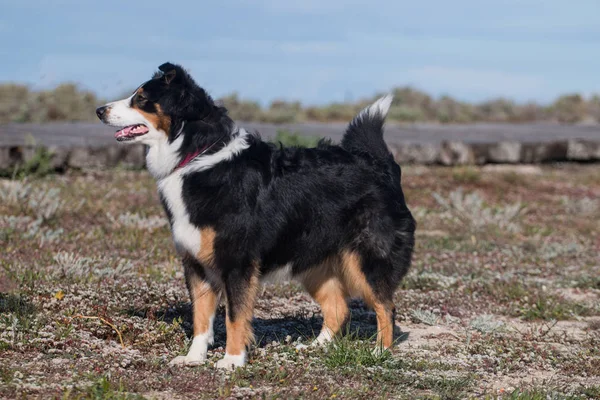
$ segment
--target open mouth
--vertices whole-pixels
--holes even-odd
[[[123,128],[119,130],[115,133],[115,137],[117,141],[126,141],[134,139],[136,137],[141,136],[149,132],[148,127],[142,124],[135,125],[131,125]]]

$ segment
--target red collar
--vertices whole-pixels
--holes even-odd
[[[176,171],[181,168],[185,166],[198,156],[203,154],[211,148],[225,136],[225,135],[220,136],[216,141],[209,145],[206,145],[200,149],[192,153],[187,154],[178,164],[175,168],[174,171]]]
[[[202,149],[195,151],[197,152],[187,154],[178,164],[175,169],[176,170],[182,168],[186,165],[203,152],[205,151],[208,146],[204,146]]]

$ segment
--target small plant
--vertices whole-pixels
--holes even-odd
[[[591,215],[598,211],[600,207],[600,202],[596,199],[588,197],[573,199],[567,196],[563,196],[562,201],[567,213],[575,215]]]
[[[28,201],[28,206],[38,217],[46,221],[54,217],[62,207],[64,205],[64,201],[60,197],[60,189],[56,188],[44,188],[32,191]]]
[[[146,398],[138,394],[133,394],[127,393],[124,386],[120,381],[118,385],[112,383],[107,377],[103,377],[95,381],[91,386],[84,388],[76,388],[65,391],[62,398],[66,400],[70,399],[87,400],[131,400],[144,399]]]
[[[565,244],[554,242],[550,243],[545,243],[542,247],[540,251],[541,258],[545,260],[551,260],[560,256],[568,255],[575,256],[583,250],[582,246],[577,243],[573,242]]]
[[[500,321],[495,320],[493,316],[488,314],[484,314],[475,318],[471,320],[469,326],[473,329],[482,333],[494,333],[499,331],[504,328],[504,323]]]
[[[70,279],[76,281],[84,281],[92,279],[111,279],[120,276],[124,276],[133,272],[133,266],[131,261],[123,259],[111,260],[107,258],[99,257],[95,258],[89,257],[83,257],[74,253],[66,252],[59,252],[54,255],[54,260],[58,268],[54,271],[54,275],[58,277]]]
[[[52,158],[52,154],[44,147],[36,147],[34,155],[29,159],[20,165],[17,166],[14,175],[17,179],[22,179],[29,176],[40,177],[47,175],[55,171],[51,164]]]
[[[64,201],[60,197],[60,189],[51,187],[34,187],[26,181],[12,180],[10,181],[4,181],[0,187],[0,199],[7,204],[20,207],[24,211],[25,209],[31,211],[39,218],[45,221],[55,217],[57,213],[61,210],[64,205]]]
[[[433,326],[437,325],[439,320],[439,316],[432,312],[427,310],[416,309],[411,311],[411,316],[418,322]]]
[[[124,227],[151,231],[156,229],[167,225],[168,221],[166,218],[157,216],[144,217],[137,213],[127,212],[119,215],[116,219],[112,214],[108,213],[106,214],[108,219],[115,225]]]
[[[511,232],[516,232],[520,230],[519,224],[514,220],[519,216],[524,214],[525,210],[521,203],[516,203],[503,207],[493,208],[487,207],[484,203],[483,198],[476,192],[464,194],[461,187],[449,193],[447,200],[439,194],[434,192],[433,196],[437,203],[458,220],[475,230],[480,230],[487,226],[495,226],[501,229]]]

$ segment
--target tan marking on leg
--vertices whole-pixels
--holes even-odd
[[[193,324],[194,336],[206,333],[212,328],[210,325],[211,319],[214,315],[219,301],[219,295],[208,282],[194,277],[191,281],[192,288],[191,292],[193,313]]]
[[[339,260],[332,258],[304,274],[301,280],[305,288],[320,306],[323,314],[323,325],[320,337],[325,337],[330,334],[334,336],[338,333],[348,317],[349,311],[347,303],[347,293],[342,282],[337,275]]]
[[[254,264],[256,274],[251,279],[247,288],[245,299],[241,307],[237,310],[234,322],[229,319],[229,304],[227,304],[227,311],[228,315],[226,319],[227,340],[226,341],[226,354],[231,356],[240,355],[244,352],[247,346],[254,342],[254,337],[251,323],[252,323],[254,304],[258,290],[259,285],[258,272],[258,265]]]
[[[359,255],[355,252],[351,251],[344,251],[341,255],[342,264],[341,265],[341,270],[345,284],[352,295],[359,296],[363,298],[367,304],[373,308],[376,313],[378,326],[377,343],[385,348],[390,348],[393,343],[393,325],[392,316],[393,304],[390,302],[384,302],[377,298],[371,286],[368,282],[361,268],[362,262]]]
[[[216,234],[215,230],[211,227],[207,227],[200,230],[200,238],[201,242],[200,246],[200,250],[197,255],[198,260],[205,266],[208,267],[212,266],[214,259],[214,245]]]

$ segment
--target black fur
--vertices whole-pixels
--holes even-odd
[[[230,160],[219,163],[204,171],[183,175],[182,197],[191,223],[198,228],[211,227],[216,232],[213,265],[208,268],[216,270],[227,294],[228,317],[233,320],[242,304],[245,291],[257,264],[261,275],[265,275],[287,264],[291,264],[293,275],[305,272],[344,250],[358,253],[362,261],[361,268],[375,294],[388,302],[410,265],[414,242],[415,221],[406,205],[400,183],[400,167],[396,164],[383,139],[384,115],[367,113],[351,123],[340,145],[323,141],[315,148],[287,148],[262,141],[258,135],[248,135],[249,147]],[[239,134],[225,108],[216,105],[208,94],[179,66],[167,62],[153,78],[142,86],[147,101],[171,119],[169,141],[173,142],[179,135],[184,135],[180,153],[182,158],[218,141],[207,154],[218,152]],[[186,276],[199,268],[187,260]],[[173,217],[165,206],[168,217]]]

